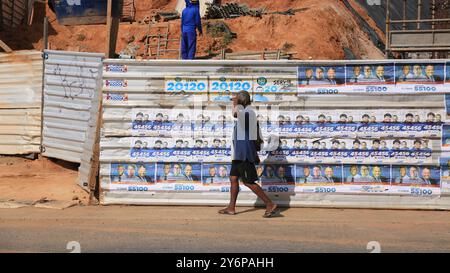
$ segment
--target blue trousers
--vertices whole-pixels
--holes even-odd
[[[196,49],[196,45],[197,35],[196,31],[192,31],[194,32],[183,32],[182,34],[181,47],[181,51],[182,59],[185,60],[193,60],[195,57]]]

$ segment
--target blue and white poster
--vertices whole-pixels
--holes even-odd
[[[393,63],[379,63],[375,64],[352,64],[346,66],[346,79],[347,91],[351,92],[374,93],[379,93],[390,92],[395,91],[395,71]]]
[[[339,93],[345,85],[345,65],[333,66],[322,66],[304,65],[298,67],[298,92],[301,93],[335,94]]]
[[[396,63],[396,79],[397,89],[401,92],[417,93],[418,92],[445,92],[447,87],[444,86],[445,72],[445,63]]]

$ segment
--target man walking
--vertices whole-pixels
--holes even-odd
[[[259,185],[255,183],[259,180],[255,165],[260,162],[257,152],[258,150],[257,145],[261,135],[257,121],[257,117],[254,111],[250,105],[251,103],[250,94],[246,91],[240,91],[233,99],[233,115],[237,120],[234,128],[232,140],[232,165],[230,173],[230,180],[231,184],[230,193],[230,201],[228,206],[218,212],[221,214],[235,214],[235,209],[239,188],[239,179],[261,199],[263,200],[266,206],[266,211],[263,217],[271,217],[276,215],[276,211],[277,205],[271,201]]]
[[[181,44],[181,54],[183,60],[193,60],[195,57],[196,50],[197,34],[196,30],[198,29],[200,35],[202,35],[201,17],[199,7],[199,0],[186,0],[186,7],[182,13],[181,31],[182,35]]]

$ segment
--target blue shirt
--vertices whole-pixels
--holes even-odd
[[[198,27],[199,33],[202,33],[201,18],[200,13],[199,4],[192,4],[189,0],[185,0],[186,2],[186,8],[183,10],[182,15],[181,29],[182,33],[193,32],[195,32]]]
[[[237,160],[253,162],[254,163],[259,161],[255,143],[257,134],[258,133],[261,135],[257,130],[257,120],[256,115],[254,111],[251,107],[247,107],[244,109],[239,111],[238,114],[237,120],[235,123],[233,134],[232,156],[232,160]]]

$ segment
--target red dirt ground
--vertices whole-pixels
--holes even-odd
[[[75,184],[77,177],[77,165],[61,161],[44,158],[36,160],[32,160],[19,157],[11,157],[0,157],[0,201],[7,201],[12,199],[18,202],[33,202],[43,198],[50,200],[65,201],[71,201],[76,197],[86,205],[88,201],[88,194]]]
[[[260,50],[264,49],[273,50],[281,48],[286,44],[293,44],[289,51],[299,53],[293,57],[300,59],[344,59],[343,47],[349,47],[358,58],[367,59],[383,58],[382,54],[373,44],[362,30],[354,17],[339,0],[291,0],[283,1],[261,0],[225,0],[221,2],[238,2],[247,4],[250,8],[258,8],[265,7],[269,11],[284,11],[291,8],[296,9],[302,8],[306,10],[297,13],[293,16],[279,15],[265,15],[261,18],[245,17],[224,20],[237,35],[237,39],[227,46],[231,52]],[[58,24],[54,13],[37,3],[34,22],[31,27],[25,27],[0,32],[0,38],[14,49],[42,49],[42,18],[45,13],[49,17],[50,25],[49,43],[51,49],[90,52],[104,52],[106,45],[106,25],[72,26],[63,26]],[[121,23],[117,48],[117,52],[125,48],[130,41],[134,40],[131,44],[139,45],[142,54],[143,46],[142,40],[147,30],[147,26],[137,23]],[[143,0],[136,2],[136,21],[140,21],[152,11],[157,9],[167,11],[174,10],[177,0]],[[218,48],[217,41],[209,36],[205,35],[199,38],[198,56],[205,56],[209,50]],[[179,37],[180,20],[170,21],[171,38]],[[356,2],[352,5],[376,28],[362,8]],[[173,43],[169,48],[177,48],[179,44]],[[204,23],[218,20],[203,20]],[[383,33],[377,28],[378,34]]]

